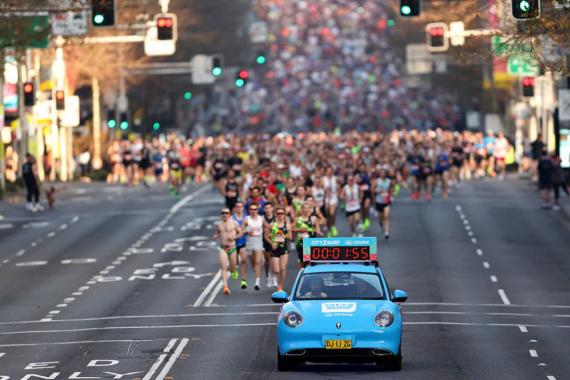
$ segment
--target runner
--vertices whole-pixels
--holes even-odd
[[[231,217],[231,211],[227,208],[223,208],[221,212],[221,218],[216,227],[216,231],[213,237],[215,239],[219,239],[219,258],[222,275],[223,285],[224,286],[223,290],[224,294],[231,294],[228,283],[228,261],[231,273],[236,272],[236,259],[237,255],[236,244],[236,239],[242,234],[239,226]]]
[[[180,161],[180,156],[177,144],[173,141],[170,148],[167,152],[167,157],[170,179],[169,191],[176,196],[180,196],[180,190],[182,182],[182,167]]]
[[[295,220],[295,224],[291,231],[297,234],[295,243],[297,251],[299,267],[301,266],[303,261],[303,238],[311,238],[322,235],[321,233],[317,217],[312,215],[312,205],[308,202],[304,202],[301,207],[300,215]]]
[[[271,228],[276,219],[273,208],[273,204],[269,202],[264,204],[263,223],[263,237],[264,259],[264,265],[266,280],[266,285],[268,288],[277,286],[277,279],[273,276],[273,272],[271,269],[271,257],[273,249],[271,242],[268,235]]]
[[[374,196],[376,209],[378,212],[380,227],[384,234],[386,241],[390,236],[390,215],[391,197],[393,190],[393,181],[387,176],[387,172],[385,168],[382,168],[379,173],[379,177],[374,182],[372,186],[372,191]]]
[[[240,186],[235,174],[234,170],[228,170],[228,177],[225,182],[224,191],[225,203],[227,208],[232,209],[234,208],[239,198],[239,190]]]
[[[40,182],[38,177],[36,161],[34,157],[30,153],[26,153],[25,158],[26,159],[22,167],[22,174],[26,188],[27,192],[27,196],[26,198],[27,202],[25,208],[30,211],[35,212],[43,210],[43,206],[39,202],[40,193],[39,186]]]
[[[360,188],[362,196],[361,206],[362,208],[361,217],[362,215],[362,222],[361,229],[366,232],[370,227],[369,212],[372,201],[371,182],[370,177],[366,168],[368,166],[363,163],[359,167],[358,172],[358,176],[356,176],[356,180]]]
[[[241,277],[242,279],[240,285],[241,289],[247,289],[247,264],[246,239],[246,235],[242,235],[236,238],[236,248],[238,256],[240,263]],[[232,218],[237,224],[242,230],[244,225],[245,220],[244,209],[244,205],[242,201],[238,201],[235,206],[233,210]],[[237,271],[232,273],[232,279],[237,279],[238,275]]]
[[[450,166],[449,157],[444,147],[440,151],[436,159],[435,169],[434,173],[435,175],[434,184],[434,188],[439,182],[441,185],[442,195],[444,199],[448,198],[449,191],[448,186],[449,179],[449,175],[448,171]]]
[[[272,249],[272,266],[274,277],[277,281],[277,287],[279,291],[282,290],[285,282],[287,265],[288,263],[288,251],[289,241],[292,240],[292,230],[290,224],[286,218],[286,213],[284,207],[277,207],[275,220],[269,228],[268,241],[271,245]]]
[[[359,227],[361,207],[363,197],[362,196],[362,191],[358,185],[355,182],[354,176],[350,175],[347,178],[347,183],[343,188],[340,195],[345,204],[345,212],[352,236],[356,236],[359,231]]]
[[[326,170],[326,174],[323,180],[323,184],[325,191],[325,208],[326,210],[325,214],[327,221],[328,236],[333,237],[338,236],[338,231],[336,227],[336,217],[338,201],[338,190],[337,179],[334,174],[334,170],[330,165]]]
[[[247,254],[250,259],[251,266],[255,269],[255,279],[254,290],[260,291],[261,261],[263,253],[263,219],[259,215],[259,205],[256,203],[251,203],[248,208],[249,214],[245,219],[243,228],[246,234],[246,250]],[[245,260],[241,263],[242,267],[246,265]],[[242,277],[242,284],[245,279],[245,277]],[[246,272],[242,268],[242,273]]]

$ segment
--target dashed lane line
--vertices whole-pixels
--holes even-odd
[[[518,325],[518,327],[521,333],[527,333],[528,331],[527,327],[523,325]]]
[[[223,282],[221,281],[219,281],[208,298],[204,304],[204,306],[209,307],[213,302],[216,297],[222,289],[223,287]]]
[[[502,289],[498,289],[498,293],[502,301],[505,305],[510,305],[511,303],[506,294],[504,290]]]
[[[530,349],[529,352],[530,356],[536,358],[540,357],[539,356],[536,350],[532,349]]]
[[[481,249],[477,249],[476,252],[478,256],[482,256],[483,255],[483,251]]]
[[[497,281],[498,283],[498,279],[495,275],[491,275],[490,278],[491,281],[496,283]]]
[[[485,269],[489,269],[490,267],[490,266],[489,262],[485,261],[484,260],[483,265]]]

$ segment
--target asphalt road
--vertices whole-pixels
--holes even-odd
[[[455,191],[449,200],[412,202],[403,195],[393,207],[393,232],[390,241],[381,240],[381,263],[392,288],[405,289],[410,297],[404,305],[403,371],[379,373],[369,365],[306,365],[291,373],[281,374],[276,370],[274,326],[279,307],[270,303],[271,288],[240,290],[236,281],[229,296],[221,294],[212,224],[218,217],[222,201],[209,186],[193,187],[178,200],[163,192],[88,184],[69,189],[55,210],[31,215],[13,206],[0,204],[0,379],[303,379],[308,378],[469,379],[570,379],[570,234],[570,221],[562,214],[540,209],[536,196],[528,184],[515,180],[470,182]],[[297,271],[291,259],[289,285]],[[341,232],[347,233],[346,222],[339,218]],[[368,235],[380,234],[374,223]]]

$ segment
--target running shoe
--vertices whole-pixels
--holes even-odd
[[[338,236],[338,231],[336,227],[337,226],[333,226],[332,225],[331,230],[332,237],[334,237]]]
[[[239,276],[239,274],[237,270],[230,273],[232,274],[230,276],[232,280],[237,280]]]
[[[231,292],[229,288],[228,287],[224,287],[223,292],[224,294],[229,295]]]
[[[370,219],[368,218],[367,217],[364,221],[363,226],[363,228],[366,232],[370,227]]]
[[[388,240],[390,236],[388,235],[390,234],[385,234],[385,240]]]
[[[247,281],[244,279],[242,279],[240,284],[241,288],[242,289],[246,289],[247,287]]]

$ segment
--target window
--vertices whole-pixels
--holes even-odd
[[[385,299],[379,276],[377,274],[363,273],[337,272],[331,272],[327,273],[320,273],[306,274],[302,276],[297,287],[294,300],[352,300],[365,299],[376,300]]]

